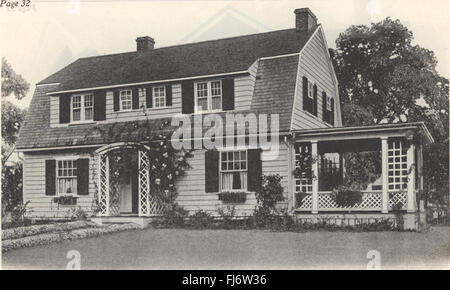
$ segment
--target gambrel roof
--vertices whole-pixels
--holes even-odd
[[[26,119],[20,131],[20,137],[17,144],[17,149],[30,149],[62,147],[69,146],[100,145],[122,141],[139,141],[146,129],[140,128],[128,128],[130,122],[104,123],[57,127],[50,127],[50,97],[46,94],[55,90],[56,85],[42,85],[36,87]],[[289,132],[298,65],[298,55],[264,59],[259,60],[253,96],[250,110],[237,112],[245,115],[249,113],[260,114],[279,114],[280,122],[280,132]],[[151,125],[156,131],[166,119],[154,119],[152,120],[139,122],[139,126],[143,127]],[[113,132],[114,138],[110,139],[108,134],[99,132]]]
[[[153,49],[145,51],[138,51],[116,54],[84,58],[79,59],[37,84],[60,83],[54,90],[61,91],[88,88],[95,88],[105,86],[182,78],[245,71],[259,58],[297,53],[301,50],[316,29],[314,28],[308,31],[299,31],[295,29],[289,29],[201,42]]]

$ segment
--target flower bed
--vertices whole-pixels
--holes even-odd
[[[68,231],[76,229],[90,227],[95,226],[95,224],[91,222],[85,221],[76,221],[72,222],[58,223],[39,225],[36,225],[21,227],[14,228],[2,230],[2,240],[14,239],[41,234],[53,232]]]
[[[95,237],[116,232],[128,230],[140,229],[139,225],[130,223],[128,224],[114,224],[103,226],[95,226],[89,222],[73,222],[71,226],[56,230],[55,232],[50,232],[24,236],[20,238],[3,240],[2,243],[2,252],[6,252],[15,249],[48,244],[65,240],[71,240]],[[80,228],[83,224],[85,228]],[[35,230],[36,233],[38,230]]]

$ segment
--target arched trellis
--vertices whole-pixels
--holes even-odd
[[[124,142],[120,142],[107,145],[100,148],[95,151],[98,156],[98,198],[99,216],[110,216],[118,213],[113,209],[111,209],[110,198],[111,190],[110,185],[109,158],[107,153],[114,150],[126,148],[136,149],[138,152],[138,212],[139,216],[153,216],[162,214],[163,206],[156,197],[150,194],[150,159],[149,152],[150,148],[144,144]]]

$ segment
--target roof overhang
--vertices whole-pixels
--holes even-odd
[[[341,127],[323,128],[293,131],[295,141],[300,142],[316,140],[319,141],[333,141],[344,140],[367,139],[398,137],[404,137],[411,140],[417,132],[422,133],[422,142],[429,144],[434,143],[434,139],[423,122],[413,122],[411,123],[406,123],[384,124],[350,127]]]

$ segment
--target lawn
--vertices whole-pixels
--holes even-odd
[[[435,227],[424,233],[404,232],[370,232],[360,233],[315,231],[302,233],[249,230],[192,230],[170,229],[151,229],[128,231],[88,239],[68,241],[42,246],[13,250],[2,255],[3,268],[64,269],[69,261],[66,257],[69,250],[80,251],[81,269],[252,269],[256,268],[269,269],[342,268],[365,269],[368,262],[367,253],[370,249],[380,251],[382,269],[402,268],[406,269],[429,268],[449,268],[449,229],[445,227]]]

